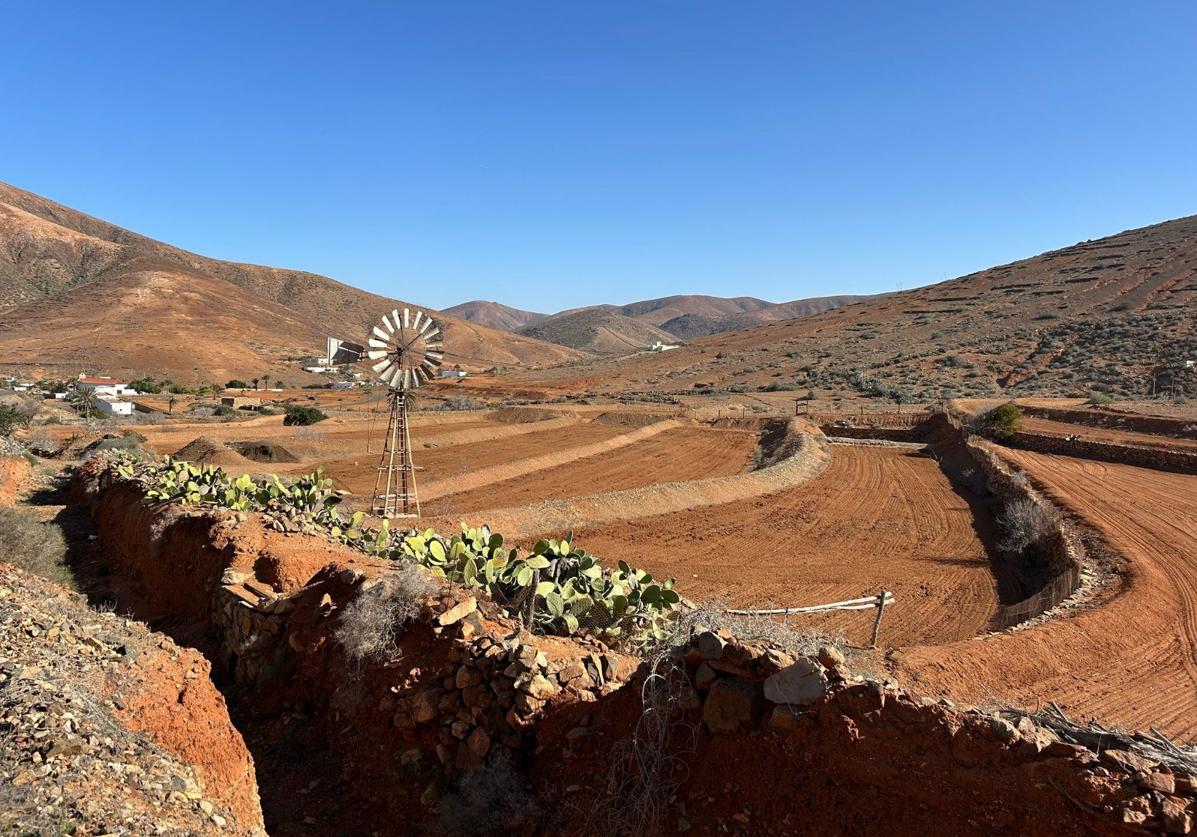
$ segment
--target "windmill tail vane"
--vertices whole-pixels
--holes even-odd
[[[382,517],[419,517],[420,511],[410,439],[408,394],[435,377],[443,362],[444,352],[441,331],[432,318],[422,311],[404,308],[382,315],[381,326],[374,325],[367,341],[366,359],[372,363],[372,370],[388,387],[389,419],[376,479],[371,511]]]

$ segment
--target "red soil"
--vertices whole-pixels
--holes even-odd
[[[442,515],[531,504],[555,498],[577,496],[602,491],[613,491],[673,481],[683,481],[740,473],[744,468],[756,443],[756,434],[746,431],[715,430],[693,427],[683,427],[664,432],[647,440],[539,472],[499,482],[475,490],[448,496],[423,504],[426,514]]]
[[[724,597],[736,605],[762,608],[818,604],[873,594],[883,587],[895,592],[897,604],[887,611],[881,637],[884,644],[898,646],[921,642],[944,642],[970,637],[984,631],[999,602],[985,544],[992,538],[992,523],[983,505],[958,493],[933,459],[905,448],[834,446],[828,469],[807,484],[766,497],[580,531],[576,542],[608,560],[624,559],[659,576],[674,576],[689,598]],[[842,631],[856,642],[868,641],[872,610],[819,618],[803,617],[801,624]]]
[[[1021,425],[1023,431],[1058,436],[1077,435],[1081,440],[1131,446],[1177,450],[1197,451],[1197,440],[1164,436],[1121,429],[1106,428],[1070,423],[1032,416],[1024,416]]]
[[[0,507],[13,505],[25,481],[31,473],[31,467],[25,459],[20,457],[0,457]]]
[[[164,638],[158,637],[158,648],[141,649],[128,668],[108,681],[109,694],[117,697],[113,712],[126,729],[146,734],[162,748],[175,754],[192,767],[204,793],[230,806],[242,823],[260,823],[262,817],[253,761],[240,734],[231,723],[224,698],[212,683],[210,662],[195,650],[176,646]]]
[[[1052,498],[1093,526],[1128,560],[1122,585],[1112,601],[1021,631],[952,646],[910,648],[897,655],[897,674],[904,680],[927,690],[951,693],[969,701],[992,695],[1028,704],[1059,703],[1065,710],[1133,728],[1157,727],[1169,735],[1191,740],[1197,733],[1197,531],[1197,477],[1067,457],[1012,450],[1003,453],[1048,490]]]
[[[419,473],[417,481],[441,480],[476,469],[507,463],[555,450],[561,450],[611,438],[626,432],[627,428],[589,423],[520,433],[504,438],[418,450],[419,441],[414,437],[413,442],[417,447],[414,457]],[[323,463],[327,476],[333,478],[336,487],[368,499],[374,487],[379,451],[373,453],[335,459]],[[528,428],[536,428],[536,424],[525,425],[502,425],[518,431]],[[292,467],[291,472],[304,469]]]

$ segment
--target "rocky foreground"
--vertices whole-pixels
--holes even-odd
[[[224,833],[263,834],[252,762],[229,719],[222,699],[210,682],[207,661],[138,623],[89,608],[84,598],[0,563],[0,831],[25,834],[127,835]]]

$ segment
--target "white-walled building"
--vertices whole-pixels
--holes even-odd
[[[655,352],[662,352],[675,349],[680,348],[681,344],[668,344],[657,341],[650,347],[650,351]]]
[[[96,411],[115,416],[131,416],[133,412],[134,406],[131,402],[121,400],[114,397],[98,397],[95,402],[95,407]]]
[[[457,369],[450,369],[446,370],[441,370],[439,374],[439,378],[444,379],[461,379],[465,378],[469,375],[466,371]]]
[[[129,387],[128,383],[115,378],[100,376],[92,377],[80,376],[76,384],[76,388],[81,391],[92,391],[98,396],[110,396],[115,397],[125,395],[138,395],[137,391]]]

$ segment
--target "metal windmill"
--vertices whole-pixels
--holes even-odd
[[[371,368],[388,387],[389,421],[373,495],[372,512],[383,517],[418,517],[420,513],[408,424],[409,393],[435,376],[443,361],[443,347],[440,330],[431,317],[421,311],[404,308],[382,316],[382,327],[373,326],[366,358],[375,362]]]

